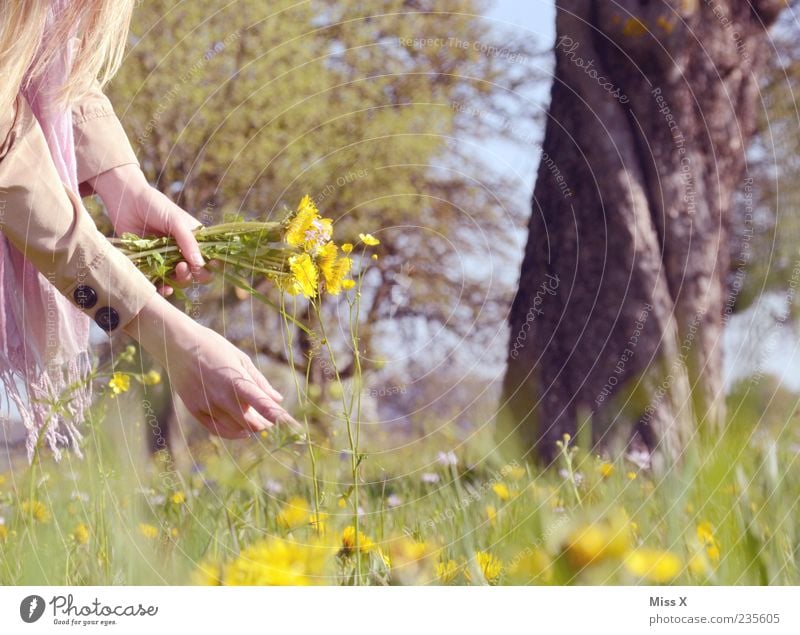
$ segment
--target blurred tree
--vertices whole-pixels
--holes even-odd
[[[723,419],[722,350],[723,317],[728,291],[730,209],[734,192],[741,186],[747,146],[755,127],[759,77],[766,61],[767,28],[786,4],[783,0],[731,1],[662,0],[597,3],[586,0],[559,0],[557,4],[556,75],[529,227],[529,238],[511,318],[511,344],[505,386],[510,421],[519,428],[527,444],[546,460],[553,458],[556,440],[589,419],[596,446],[632,446],[650,456],[656,448],[675,458],[696,424],[713,427]]]
[[[443,10],[432,0],[389,0],[374,2],[214,0],[177,3],[155,0],[140,5],[135,12],[130,53],[108,92],[128,130],[148,177],[207,225],[232,212],[259,218],[276,217],[309,192],[325,215],[335,219],[337,241],[353,240],[362,231],[370,231],[382,240],[378,261],[372,264],[363,295],[365,326],[361,343],[376,352],[368,358],[395,356],[394,373],[402,373],[406,348],[416,344],[417,359],[457,362],[459,357],[484,356],[495,338],[514,288],[493,273],[515,266],[516,253],[503,247],[524,217],[508,205],[510,178],[486,165],[481,145],[490,134],[512,134],[505,121],[534,117],[533,107],[515,97],[520,88],[540,80],[520,62],[530,61],[530,42],[498,41],[498,33],[480,15],[484,5],[474,0],[457,0]],[[195,314],[251,353],[286,361],[280,320],[273,312],[218,286],[204,292],[196,301]],[[330,342],[347,362],[348,337],[338,336]],[[310,353],[315,342],[299,340],[303,353]],[[313,379],[324,384],[324,371],[317,367]],[[382,366],[376,361],[367,371],[374,372]]]

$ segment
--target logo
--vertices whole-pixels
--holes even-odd
[[[41,596],[35,595],[31,595],[24,598],[20,605],[20,615],[22,620],[27,623],[34,623],[42,617],[45,609],[45,601]]]

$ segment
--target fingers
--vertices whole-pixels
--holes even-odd
[[[192,272],[197,272],[204,266],[205,262],[200,251],[199,245],[192,231],[198,224],[197,220],[176,206],[176,209],[170,217],[170,225],[169,229],[170,233],[175,239],[182,254],[188,263]]]
[[[257,413],[269,421],[279,424],[286,424],[290,425],[298,423],[282,407],[253,381],[246,378],[242,378],[234,383],[235,391],[240,413],[245,411],[248,405],[257,412]]]
[[[188,263],[182,261],[177,264],[170,279],[172,286],[183,288],[189,287],[192,283],[202,284],[206,284],[213,279],[213,273],[204,268],[197,270],[193,270]]]
[[[246,370],[257,386],[278,403],[283,400],[283,395],[274,388],[258,369],[252,361],[251,359],[245,356],[243,360],[243,364]]]
[[[243,414],[243,419],[250,429],[255,432],[260,432],[272,428],[274,424],[261,415],[249,405],[245,407]]]
[[[249,430],[245,430],[226,414],[217,414],[213,416],[206,413],[196,413],[195,416],[201,424],[213,434],[228,439],[241,439],[249,437],[251,433]]]

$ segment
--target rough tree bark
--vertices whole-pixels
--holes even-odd
[[[754,129],[759,74],[767,53],[767,29],[785,4],[782,0],[741,1],[737,0],[558,0],[555,77],[519,285],[510,316],[510,346],[504,390],[506,416],[528,447],[546,461],[552,459],[556,441],[565,433],[575,434],[579,420],[591,420],[594,444],[616,451],[634,446],[653,456],[677,456],[696,425],[717,426],[724,417],[721,338],[728,304],[728,214],[733,194],[745,179],[745,149]]]

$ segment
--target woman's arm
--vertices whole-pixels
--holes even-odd
[[[278,421],[294,421],[277,403],[280,397],[257,370],[246,356],[219,335],[199,325],[156,294],[155,288],[122,253],[115,249],[97,229],[79,200],[61,183],[43,134],[26,101],[20,96],[13,111],[0,114],[0,231],[56,288],[109,333],[124,329],[139,340],[143,347],[163,363],[176,390],[192,413],[213,432],[230,437],[246,436],[250,431],[263,430]]]
[[[184,287],[195,281],[202,284],[209,282],[212,277],[211,272],[203,268],[204,262],[192,230],[201,225],[199,221],[176,205],[160,192],[148,184],[126,134],[109,100],[96,82],[72,107],[73,130],[75,141],[77,170],[81,191],[85,195],[97,193],[102,199],[117,235],[128,232],[144,235],[169,235],[174,237],[187,260],[177,265],[172,277],[176,285]],[[165,297],[173,291],[169,285],[160,288]]]

